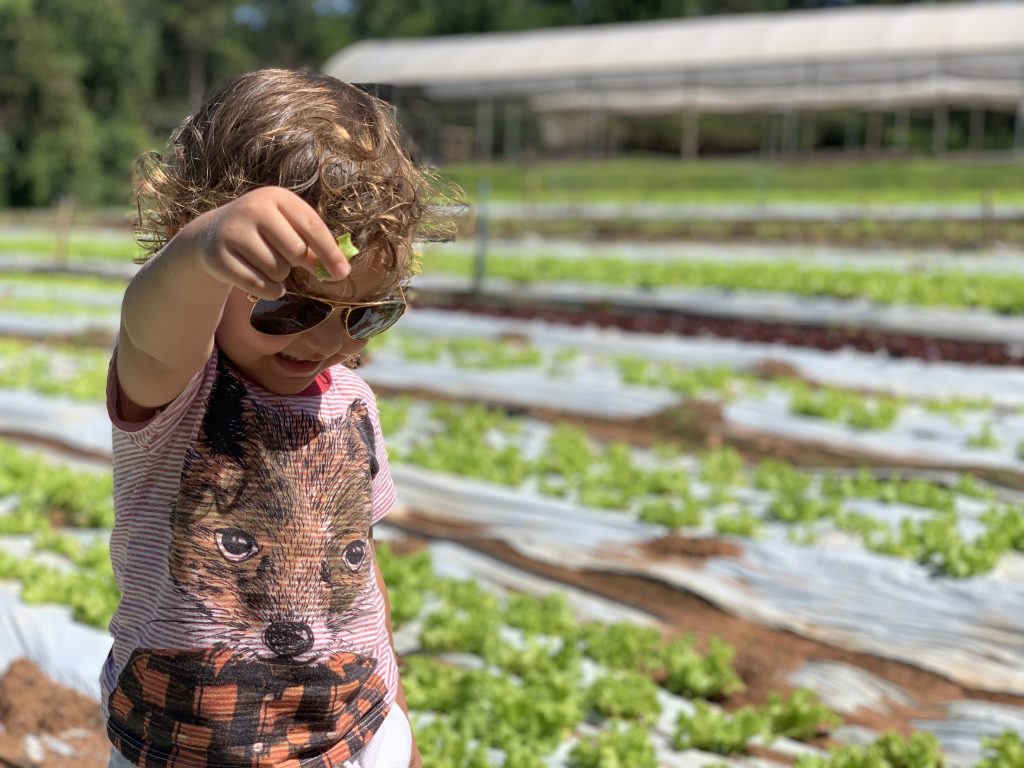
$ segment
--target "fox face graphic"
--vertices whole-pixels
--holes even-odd
[[[243,384],[228,366],[222,367],[195,445],[186,458],[178,500],[173,514],[170,571],[174,583],[216,630],[211,642],[227,643],[242,658],[309,664],[343,641],[346,621],[358,607],[372,577],[372,555],[370,550],[371,482],[377,471],[372,426],[366,404],[356,399],[343,417],[324,422],[308,414],[273,411],[250,400]]]

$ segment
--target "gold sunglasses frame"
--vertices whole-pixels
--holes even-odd
[[[338,309],[346,310],[341,322],[347,334],[351,335],[347,323],[349,314],[355,309],[393,304],[401,304],[403,308],[402,312],[391,325],[359,341],[366,340],[392,327],[406,313],[409,305],[405,290],[399,287],[399,296],[375,301],[363,302],[349,302],[333,300],[322,297],[287,290],[279,299],[289,295],[298,297],[330,306],[331,310],[323,319],[314,325],[302,330],[287,334],[266,334],[256,329],[252,322],[252,314],[256,306],[262,299],[252,294],[245,295],[251,303],[249,318],[249,325],[260,334],[272,336],[283,336],[296,335],[316,328],[330,320]]]

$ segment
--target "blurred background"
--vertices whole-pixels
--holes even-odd
[[[131,161],[153,148],[225,77],[262,67],[312,68],[361,85],[392,104],[413,156],[461,193],[453,239],[422,238],[413,311],[368,347],[360,372],[375,390],[400,503],[376,532],[415,731],[428,768],[791,766],[802,768],[1024,767],[1024,145],[1024,4],[1013,2],[884,3],[711,0],[272,0],[268,1],[0,0],[0,764],[21,768],[107,765],[97,683],[119,594],[110,564],[110,426],[102,400],[121,298],[141,250],[132,237]]]

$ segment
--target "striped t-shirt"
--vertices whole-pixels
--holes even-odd
[[[116,366],[111,362],[106,398],[113,429],[115,525],[111,537],[111,557],[122,600],[110,626],[114,644],[100,676],[109,736],[120,752],[138,765],[198,766],[338,766],[370,740],[395,698],[398,676],[385,619],[384,601],[374,576],[371,529],[393,505],[396,495],[383,444],[375,399],[366,382],[343,365],[329,369],[329,384],[300,395],[275,395],[247,379],[217,350],[176,399],[145,423],[128,423],[118,418]]]

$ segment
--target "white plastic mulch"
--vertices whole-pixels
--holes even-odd
[[[624,385],[609,376],[553,378],[540,369],[464,370],[445,364],[407,362],[387,352],[373,355],[373,360],[361,368],[360,373],[371,386],[408,391],[423,391],[461,400],[527,408],[542,408],[570,414],[620,420],[629,420],[651,416],[678,403],[680,398],[670,391]]]
[[[109,337],[111,345],[119,329],[119,316],[114,312],[108,317],[95,317],[67,315],[63,316],[42,316],[8,313],[0,313],[0,336],[13,336],[44,339],[51,337],[73,336],[89,334],[98,334]]]
[[[18,596],[20,585],[0,582],[0,671],[5,670],[13,660],[24,657],[35,663],[51,678],[98,701],[100,697],[99,674],[113,642],[106,631],[76,623],[72,618],[70,609],[60,606],[25,605]]]
[[[736,540],[743,552],[738,558],[709,558],[700,569],[674,561],[657,561],[636,547],[651,536],[651,527],[623,516],[582,509],[568,503],[528,497],[510,490],[399,465],[393,468],[404,502],[414,509],[444,519],[455,520],[482,528],[480,535],[500,538],[528,557],[560,566],[647,575],[698,594],[730,613],[761,624],[783,628],[823,642],[921,666],[948,677],[968,687],[1024,694],[1024,586],[987,576],[958,581],[933,577],[926,569],[914,563],[855,550],[822,551],[781,541]]]
[[[670,310],[721,318],[800,325],[877,330],[930,337],[1015,345],[1016,350],[1024,343],[1024,318],[971,309],[948,309],[876,304],[865,299],[845,299],[756,292],[668,287],[649,290],[567,282],[520,284],[513,281],[492,278],[485,281],[480,298],[512,298],[528,300],[542,306],[609,305],[621,310]],[[469,290],[469,281],[464,278],[425,275],[417,278],[417,287],[425,292],[435,290],[459,292]]]
[[[22,435],[47,442],[56,442],[82,453],[106,458],[111,456],[111,425],[104,406],[99,404],[76,402],[67,398],[48,396],[29,391],[0,389],[0,431],[15,435]]]
[[[1024,463],[1016,454],[1017,444],[1024,439],[1024,419],[1019,415],[1004,417],[990,424],[990,429],[1000,444],[989,448],[973,447],[968,441],[990,419],[974,414],[962,424],[953,424],[948,420],[919,408],[905,410],[892,427],[879,430],[857,430],[837,422],[797,415],[790,412],[787,398],[778,395],[759,400],[743,400],[723,406],[723,416],[728,425],[748,433],[775,436],[787,441],[799,441],[847,455],[870,455],[872,459],[897,466],[916,465],[971,471],[985,470],[1019,472],[1024,468]]]
[[[552,351],[574,349],[587,356],[634,357],[686,367],[720,366],[744,370],[768,361],[782,362],[792,366],[805,378],[824,384],[918,398],[988,398],[996,405],[1011,407],[1024,405],[1024,369],[1010,366],[991,366],[891,357],[849,350],[825,351],[802,347],[716,338],[644,333],[592,326],[574,326],[537,320],[523,320],[417,308],[397,325],[395,335],[407,331],[433,338],[499,338],[513,334],[523,335],[533,345]]]

